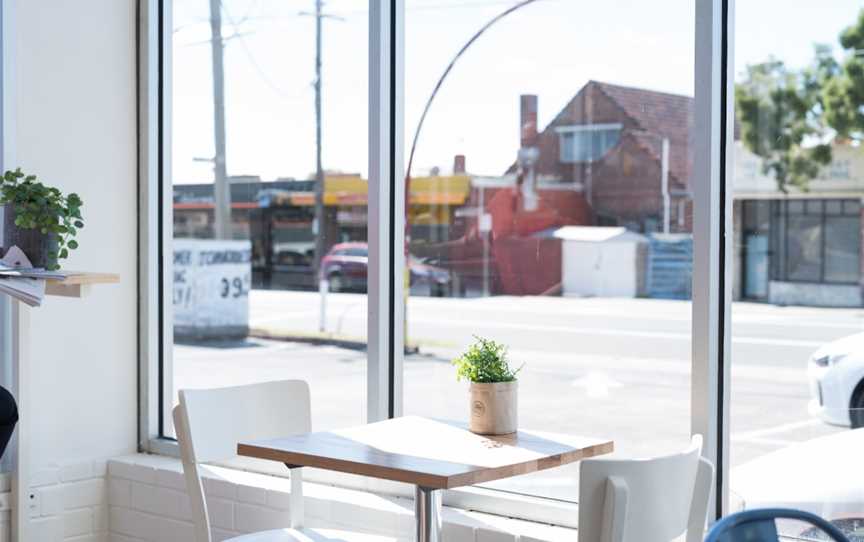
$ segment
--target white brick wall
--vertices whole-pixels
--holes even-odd
[[[4,472],[0,474],[0,542],[9,542],[11,539],[11,505],[12,501],[11,486],[12,473]]]
[[[107,466],[103,459],[48,467],[35,472],[32,478],[33,492],[35,496],[31,510],[32,538],[41,542],[108,542],[108,497],[106,487]],[[0,542],[9,540],[9,522],[10,512],[6,508],[0,516]],[[6,503],[11,502],[11,493],[0,493],[0,501]],[[0,490],[8,491],[4,484],[0,482]]]
[[[109,542],[185,542],[192,539],[191,514],[180,462],[171,458],[138,454],[109,461],[107,482],[103,494],[107,494]],[[219,541],[250,532],[287,527],[290,519],[290,483],[289,479],[216,467],[203,468],[205,492],[215,539]],[[305,482],[305,524],[310,527],[323,527],[394,536],[401,541],[413,541],[413,503],[409,500]],[[445,508],[443,538],[448,542],[576,542],[575,530],[453,509]],[[92,511],[93,517],[85,514],[64,516],[66,533],[78,532],[78,526],[98,526],[97,509],[104,511],[104,507],[93,506],[74,509]],[[89,503],[93,488],[82,487],[75,502]],[[103,541],[97,538],[73,538],[67,533],[66,541]]]

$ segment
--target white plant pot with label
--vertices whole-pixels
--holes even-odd
[[[518,421],[518,381],[490,383],[470,383],[470,417],[469,428],[471,432],[486,435],[500,435],[513,433],[517,431]]]

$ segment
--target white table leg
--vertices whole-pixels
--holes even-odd
[[[416,534],[415,538],[416,542],[441,542],[442,517],[441,513],[442,499],[441,490],[428,488],[420,486],[415,486],[415,528]]]

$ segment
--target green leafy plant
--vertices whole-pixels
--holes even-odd
[[[53,263],[50,267],[59,270],[58,260],[67,258],[70,250],[78,249],[78,242],[74,239],[79,229],[84,227],[81,211],[83,203],[80,197],[75,193],[63,194],[59,189],[47,186],[37,181],[36,175],[25,175],[19,168],[14,171],[6,171],[0,182],[0,204],[13,206],[15,214],[15,224],[18,228],[38,230],[44,235],[55,235],[57,239],[57,248],[48,254]]]
[[[457,380],[465,379],[477,383],[487,383],[510,382],[515,381],[517,374],[522,370],[524,364],[514,371],[511,367],[507,355],[507,347],[494,341],[475,336],[476,342],[470,346],[466,352],[451,362],[457,369]]]

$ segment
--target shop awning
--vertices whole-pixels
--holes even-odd
[[[410,187],[410,196],[409,200],[412,205],[445,205],[454,206],[463,205],[467,200],[470,190],[470,177],[464,175],[454,176],[424,177],[412,179]],[[329,206],[364,206],[368,204],[368,183],[364,178],[353,177],[329,177],[325,179],[324,205]],[[291,192],[284,195],[290,205],[301,206],[313,206],[315,199],[314,193],[306,192]]]

